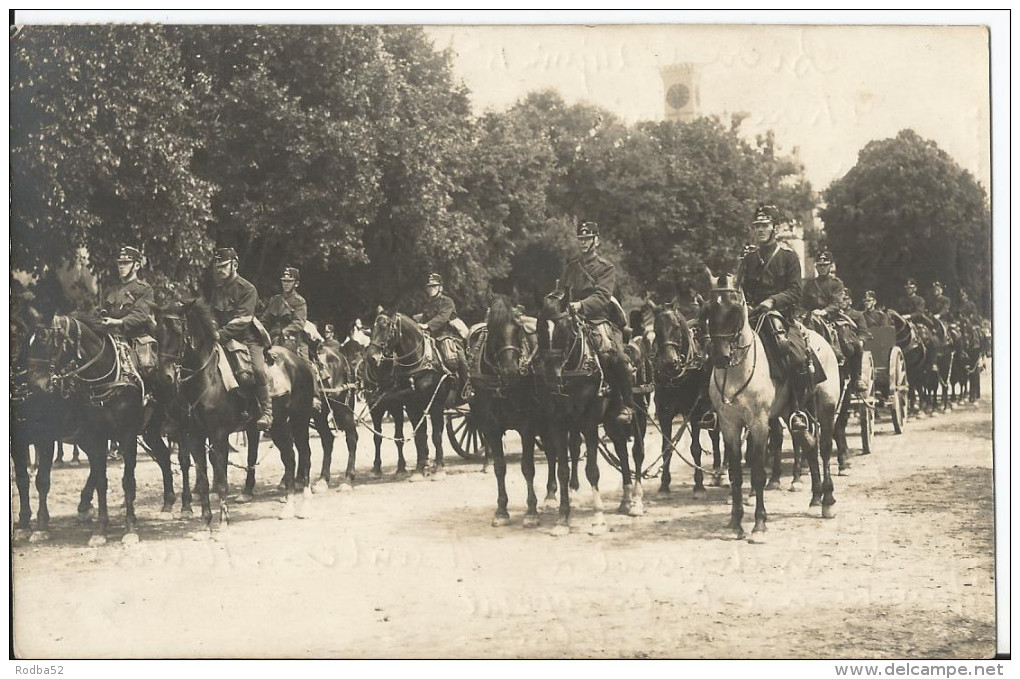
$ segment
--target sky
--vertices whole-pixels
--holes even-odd
[[[454,70],[470,90],[475,112],[505,109],[530,91],[553,88],[569,103],[585,101],[608,109],[629,122],[664,118],[661,67],[675,63],[694,63],[700,72],[701,114],[729,119],[731,112],[749,113],[742,126],[749,137],[771,128],[782,153],[798,146],[808,180],[820,191],[855,165],[859,150],[869,141],[891,137],[906,127],[934,141],[988,189],[990,182],[990,121],[988,33],[978,26],[858,26],[604,25],[600,26],[426,26],[437,48],[454,50]]]

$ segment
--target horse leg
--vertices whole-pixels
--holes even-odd
[[[191,452],[185,442],[186,433],[177,441],[178,449],[178,462],[181,469],[182,481],[182,503],[180,512],[182,520],[192,518],[193,512],[191,505],[192,493],[190,480],[191,460]]]
[[[644,437],[647,426],[647,402],[644,408],[634,417],[634,442],[632,450],[634,461],[634,480],[631,501],[630,516],[642,516],[644,513],[642,480],[644,460]],[[623,447],[626,453],[626,440]]]
[[[319,476],[313,487],[316,492],[322,492],[329,489],[332,458],[335,437],[328,423],[328,408],[321,408],[313,413],[312,420],[315,429],[319,435],[322,452],[322,464]]]
[[[162,428],[162,414],[154,414],[153,418],[143,435],[143,440],[150,451],[161,471],[163,483],[163,505],[160,513],[167,514],[172,512],[176,497],[173,486],[173,477],[171,465],[171,451],[159,433]]]
[[[16,483],[19,497],[19,516],[15,528],[14,538],[18,540],[28,538],[31,533],[31,520],[32,514],[30,504],[30,490],[31,482],[29,470],[29,445],[18,440],[19,436],[15,433],[12,440],[11,455],[15,470]]]
[[[345,491],[353,488],[356,472],[356,468],[358,435],[357,424],[355,421],[353,411],[345,409],[341,418],[341,423],[337,424],[344,430],[348,453],[344,479],[339,490]]]
[[[284,507],[279,517],[281,519],[288,519],[296,517],[295,496],[296,481],[297,477],[293,439],[288,425],[276,418],[270,431],[274,445],[278,448],[284,468],[284,480],[285,490]]]
[[[846,435],[846,429],[850,414],[850,400],[848,394],[844,394],[842,404],[836,418],[833,429],[833,435],[836,445],[838,466],[840,475],[844,475],[850,466],[848,455],[849,450]]]
[[[834,506],[836,502],[834,495],[834,485],[830,471],[830,462],[832,450],[833,430],[833,406],[827,406],[824,410],[824,415],[820,420],[820,428],[819,437],[816,444],[817,450],[821,457],[822,475],[822,518],[835,518]]]
[[[181,443],[182,449],[186,446],[191,453],[195,466],[195,488],[198,494],[201,507],[201,518],[207,528],[211,523],[212,517],[210,497],[210,491],[209,468],[210,464],[215,464],[215,454],[208,449],[206,436],[190,430],[184,436]]]
[[[600,535],[607,532],[604,509],[599,488],[600,473],[598,464],[599,454],[598,449],[599,441],[598,424],[596,420],[589,428],[584,437],[586,446],[586,477],[591,487],[594,514],[591,527],[588,532],[592,535]],[[626,431],[614,422],[610,428],[611,440],[618,455],[621,459],[621,467],[628,456]]]
[[[237,499],[238,502],[249,502],[253,500],[256,480],[256,474],[255,470],[258,462],[259,443],[261,438],[261,434],[257,427],[250,427],[246,429],[247,455],[245,481],[242,492]],[[229,455],[229,448],[224,448],[224,456]],[[276,409],[276,412],[283,412],[283,407]],[[226,469],[226,458],[223,465]]]
[[[95,510],[92,505],[92,501],[95,494],[96,482],[91,463],[89,467],[89,472],[80,494],[80,500],[76,512],[76,523],[83,524],[91,522],[95,517]],[[44,505],[40,501],[40,513],[43,509]]]
[[[381,407],[377,407],[370,410],[370,414],[373,425],[373,434],[374,456],[372,471],[374,477],[379,479],[382,475],[381,449],[383,438],[381,434],[384,411]],[[400,435],[395,433],[395,437]]]
[[[493,455],[493,464],[497,485],[497,508],[492,521],[492,527],[506,526],[510,524],[510,519],[508,509],[508,497],[505,484],[506,466],[505,453],[502,438],[503,433],[498,427],[489,425],[484,432],[484,438],[489,445]]]
[[[556,509],[559,504],[557,496],[557,456],[548,440],[548,435],[544,435],[542,439],[544,443],[544,450],[547,461],[547,475],[546,496],[544,502],[545,509],[549,510]]]
[[[535,448],[535,436],[530,427],[526,426],[520,430],[522,445],[522,453],[521,470],[526,482],[527,490],[527,510],[523,522],[524,527],[535,527],[539,525],[539,516],[537,507],[538,501],[534,486],[535,470],[534,452]],[[495,450],[491,445],[490,449]]]
[[[764,421],[752,425],[748,438],[749,465],[751,474],[752,489],[755,495],[755,522],[750,541],[756,543],[763,543],[766,530],[767,514],[764,501],[764,494],[766,482],[766,458],[770,436],[771,423]]]
[[[444,415],[442,402],[438,396],[436,402],[432,407],[429,414],[430,422],[432,429],[431,435],[434,451],[434,457],[435,463],[433,473],[433,480],[440,480],[446,477],[444,461],[444,450],[443,446],[444,428]]]
[[[740,441],[740,427],[735,427],[732,431],[724,432],[724,447],[728,465],[728,473],[731,489],[731,518],[726,527],[733,531],[737,539],[742,540],[746,536],[741,525],[744,512],[742,493],[742,465]]]
[[[54,452],[54,441],[47,441],[33,445],[36,452],[36,460],[38,467],[36,473],[36,487],[38,495],[37,529],[29,538],[34,542],[49,540],[49,523],[48,500],[51,478],[52,463]],[[24,497],[24,505],[28,503],[27,487]],[[91,500],[92,489],[89,489],[89,500]],[[90,488],[88,482],[85,488]]]
[[[633,479],[630,466],[629,453],[625,442],[621,451],[616,445],[616,440],[612,441],[620,466],[620,470],[622,478],[622,498],[619,506],[617,512],[625,515],[630,513],[632,506]],[[586,474],[587,472],[587,463],[586,465]]]
[[[569,534],[570,502],[569,498],[570,492],[570,469],[568,447],[568,430],[562,426],[550,427],[551,432],[546,442],[547,450],[552,451],[556,458],[556,469],[559,485],[560,496],[557,523],[551,531],[552,536],[564,536]]]
[[[126,532],[122,539],[122,544],[136,544],[139,540],[137,529],[137,519],[135,511],[136,488],[137,436],[132,434],[127,434],[121,440],[119,445],[124,465],[122,480],[122,486],[124,493]]]
[[[580,488],[578,471],[582,442],[581,436],[579,431],[571,431],[569,440],[570,458],[570,489],[577,492]]]
[[[107,468],[108,456],[108,443],[106,439],[95,436],[90,436],[81,442],[90,463],[90,474],[93,478],[98,507],[98,520],[94,531],[89,541],[89,547],[96,547],[106,544],[106,533],[109,525]]]
[[[391,413],[393,417],[396,449],[397,449],[398,461],[396,472],[397,477],[407,474],[407,467],[404,452],[404,424],[405,412],[401,406],[397,406],[396,413]]]
[[[772,470],[766,488],[769,490],[775,490],[781,488],[781,456],[783,440],[784,436],[782,423],[779,418],[774,418],[769,420],[768,425],[768,436],[767,449],[769,456],[772,461]],[[794,469],[792,473],[795,481],[799,475],[799,462],[796,458],[796,450]]]
[[[412,482],[419,482],[425,480],[428,469],[428,457],[427,428],[422,420],[422,418],[427,416],[417,403],[408,408],[408,414],[412,422],[416,424],[417,428],[414,432],[414,439],[416,451],[416,467],[414,472],[408,480]]]
[[[210,528],[214,531],[226,528],[229,522],[229,514],[227,506],[228,494],[228,478],[229,432],[225,431],[220,431],[210,438],[212,446],[212,455],[213,489],[216,494],[219,507],[217,512],[212,513],[210,519]],[[252,477],[253,486],[254,469],[251,460],[252,441],[258,442],[258,437],[248,431],[249,451],[249,473]],[[257,443],[255,445],[257,455]]]
[[[310,480],[311,458],[311,452],[309,440],[309,429],[307,421],[301,416],[297,416],[288,423],[288,429],[297,452],[298,467],[297,472],[297,490],[301,492],[301,501],[294,514],[299,518],[310,518],[312,511],[312,489]]]
[[[713,449],[713,476],[712,485],[717,487],[722,485],[722,464],[720,446],[720,432],[716,429],[710,431],[709,434]],[[700,429],[697,428],[692,431],[692,436],[695,432],[700,438]]]
[[[671,481],[670,467],[672,452],[672,432],[674,413],[670,407],[665,403],[665,399],[657,399],[656,412],[662,437],[661,453],[662,457],[662,471],[659,490],[660,493],[669,493]],[[695,470],[695,485],[697,489],[698,470]]]

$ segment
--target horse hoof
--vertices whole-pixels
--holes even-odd
[[[836,475],[842,477],[849,476],[849,473],[846,467],[842,468],[839,468]]]
[[[294,505],[293,501],[287,501],[284,507],[279,516],[279,519],[283,520],[287,520],[295,518],[296,514]]]
[[[138,544],[140,540],[139,535],[135,532],[127,532],[123,537],[121,541],[123,545],[134,545]]]
[[[481,471],[481,473],[485,474],[489,474],[490,472],[490,466],[487,464],[483,464]]]
[[[830,519],[835,518],[836,514],[835,510],[834,505],[822,505],[822,517],[826,519]]]
[[[353,485],[347,481],[343,481],[338,488],[338,491],[342,493],[348,493],[353,491],[354,489]]]
[[[809,503],[809,507],[815,507],[820,506],[821,502],[819,498],[817,497],[812,497],[812,498]]]
[[[669,485],[665,484],[660,484],[658,491],[661,494],[670,494],[670,489]]]
[[[774,479],[767,484],[765,489],[769,491],[779,490],[781,488],[781,484],[778,479]]]
[[[706,489],[702,486],[696,486],[693,490],[693,495],[695,499],[701,499],[706,493]]]
[[[722,479],[721,475],[713,475],[712,482],[711,482],[713,486],[718,487],[722,486]]]
[[[102,535],[94,535],[89,539],[88,546],[93,548],[102,546],[107,543],[107,538]]]
[[[408,482],[413,483],[417,483],[422,482],[426,480],[426,478],[423,472],[415,472],[408,477]]]
[[[329,490],[329,486],[328,481],[320,478],[313,484],[311,488],[313,493],[323,493]]]
[[[382,470],[380,469],[373,469],[371,473],[372,473],[373,478],[377,479],[381,479],[383,475]]]
[[[90,522],[94,519],[95,513],[94,509],[91,506],[89,509],[83,512],[79,511],[76,518],[77,523],[82,524]]]
[[[751,535],[747,540],[749,544],[766,544],[767,540],[765,531],[763,530],[752,531]]]
[[[617,513],[622,515],[626,515],[630,514],[632,503],[624,501],[625,502],[621,502],[618,508]]]
[[[238,495],[233,499],[236,504],[247,504],[253,502],[254,498],[253,494],[245,492]]]
[[[593,522],[588,531],[589,535],[596,536],[605,535],[608,531],[607,525],[605,524],[604,520],[600,521],[597,520]]]
[[[511,522],[509,516],[505,514],[496,514],[493,518],[491,522],[491,527],[500,527],[509,526]]]
[[[49,531],[41,530],[33,533],[28,537],[30,543],[35,543],[44,542],[50,539]]]
[[[733,531],[735,539],[739,541],[742,541],[746,539],[746,535],[744,530],[739,526],[735,528],[734,527]]]
[[[173,502],[169,503],[165,503],[160,511],[160,515],[169,515],[173,513]]]
[[[563,537],[569,535],[570,529],[568,525],[559,523],[551,529],[549,534],[554,537]]]
[[[194,515],[194,513],[191,507],[186,507],[181,509],[179,516],[179,520],[188,521],[192,519]]]
[[[523,528],[534,528],[540,525],[540,516],[533,514],[529,514],[531,515],[526,515],[523,519]]]
[[[19,528],[14,530],[13,537],[13,541],[19,541],[30,540],[33,534],[30,529]]]
[[[543,504],[543,509],[551,511],[557,509],[559,505],[558,500],[554,496],[546,498]]]
[[[431,480],[437,481],[446,479],[447,475],[444,469],[438,469],[430,476]]]
[[[629,509],[628,515],[632,517],[639,517],[644,515],[644,508],[642,503],[634,502],[636,503],[632,503],[630,510]]]

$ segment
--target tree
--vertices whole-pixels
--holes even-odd
[[[12,39],[11,124],[12,267],[38,274],[78,260],[80,250],[87,250],[90,266],[106,281],[116,275],[115,257],[121,245],[142,245],[150,264],[145,276],[157,284],[169,281],[194,282],[213,245],[206,232],[214,183],[196,177],[189,167],[198,142],[189,110],[195,92],[184,86],[178,54],[160,26],[34,26],[25,28]]]
[[[903,130],[894,138],[869,142],[860,152],[855,166],[843,177],[833,182],[824,193],[826,206],[821,212],[829,244],[839,262],[840,275],[852,289],[874,289],[882,301],[893,305],[901,294],[904,278],[915,277],[924,289],[936,278],[954,292],[964,288],[987,312],[990,308],[991,252],[990,214],[985,189],[931,140],[924,139],[911,130]]]

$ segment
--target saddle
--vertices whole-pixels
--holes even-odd
[[[253,360],[248,346],[237,340],[231,339],[221,346],[230,370],[230,381],[240,387],[250,387],[255,385],[255,371]],[[222,361],[220,365],[221,373],[228,390],[232,390],[224,373]]]

